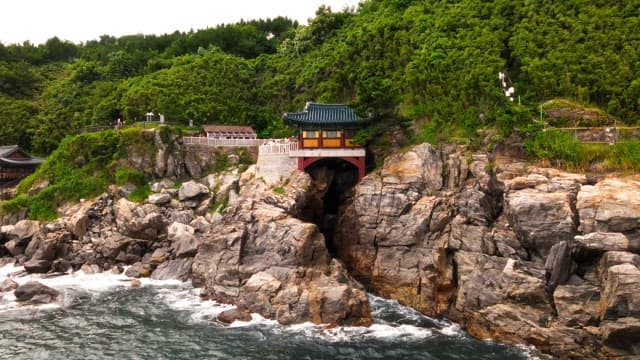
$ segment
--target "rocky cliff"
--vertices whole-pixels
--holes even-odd
[[[457,148],[436,150],[426,143],[386,159],[382,168],[366,177],[355,189],[349,201],[343,205],[333,245],[353,276],[367,284],[372,291],[386,297],[394,298],[427,314],[448,317],[459,322],[475,337],[509,342],[533,344],[546,353],[568,358],[600,358],[640,355],[640,303],[637,296],[640,286],[640,181],[635,177],[595,180],[576,174],[525,166],[521,163],[490,163],[486,154],[467,156]]]
[[[61,218],[48,224],[24,220],[0,227],[0,255],[32,272],[97,271],[126,271],[127,276],[191,280],[204,297],[237,305],[238,309],[223,316],[226,322],[256,312],[285,324],[312,321],[316,323],[366,325],[372,321],[365,289],[435,316],[445,316],[462,324],[474,336],[512,343],[533,344],[543,351],[563,358],[603,358],[640,355],[640,327],[640,181],[635,177],[597,179],[550,169],[538,168],[454,147],[437,148],[425,143],[388,157],[381,168],[368,175],[342,199],[333,233],[326,237],[320,231],[331,231],[300,219],[328,220],[322,213],[322,196],[328,196],[330,179],[341,177],[320,169],[314,182],[309,175],[297,172],[281,187],[273,188],[255,176],[254,166],[242,172],[235,168],[207,175],[212,160],[203,148],[159,148],[157,155],[129,158],[134,167],[155,173],[159,180],[151,183],[152,194],[141,204],[125,199],[126,191],[115,187],[98,197],[65,209]],[[185,174],[197,181],[174,182]]]
[[[61,218],[49,223],[26,220],[17,221],[24,213],[5,217],[10,224],[0,227],[0,257],[23,266],[28,273],[58,273],[81,269],[86,272],[125,271],[127,276],[166,279],[191,280],[196,287],[201,287],[203,297],[237,305],[234,315],[224,314],[225,321],[242,318],[253,312],[286,324],[310,321],[320,324],[369,325],[371,318],[367,295],[362,286],[350,277],[340,262],[330,257],[323,238],[316,225],[298,220],[299,209],[306,203],[312,179],[306,174],[297,172],[276,192],[261,179],[255,177],[255,165],[243,172],[237,165],[236,155],[230,154],[223,162],[230,166],[227,170],[208,174],[220,158],[219,151],[212,148],[182,145],[174,138],[162,139],[158,131],[144,135],[154,143],[154,153],[149,148],[133,145],[123,163],[156,179],[150,183],[151,195],[140,204],[128,200],[129,186],[111,187],[109,191],[93,199],[60,209]],[[196,181],[175,182],[188,176]]]

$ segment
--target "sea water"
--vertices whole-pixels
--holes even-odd
[[[217,314],[232,307],[200,299],[198,290],[183,282],[141,279],[141,288],[130,287],[131,279],[125,276],[108,273],[86,274],[81,272],[48,278],[36,275],[15,276],[22,268],[10,265],[0,269],[0,282],[9,277],[20,284],[30,280],[36,280],[61,292],[61,303],[36,306],[22,306],[17,303],[12,293],[6,293],[0,300],[0,358],[7,359],[322,359],[538,359],[540,355],[532,348],[509,346],[470,338],[454,323],[430,318],[390,300],[370,296],[374,322],[370,327],[340,327],[328,328],[308,323],[290,326],[283,326],[254,314],[251,321],[225,325],[216,321]]]

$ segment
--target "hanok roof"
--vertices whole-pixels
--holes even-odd
[[[7,167],[34,167],[40,165],[44,160],[43,158],[33,157],[21,149],[16,145],[11,145],[9,146],[0,146],[0,165]],[[17,153],[21,155],[16,159],[11,156]]]
[[[0,158],[7,156],[19,149],[20,148],[16,145],[10,145],[8,146],[0,146]]]
[[[321,104],[309,102],[307,103],[303,112],[289,113],[284,113],[283,118],[288,124],[301,126],[308,125],[354,125],[358,123],[362,120],[355,112],[355,111],[346,105],[342,104]]]
[[[224,125],[203,125],[202,128],[205,132],[220,133],[243,133],[254,134],[256,133],[251,126],[246,126]]]

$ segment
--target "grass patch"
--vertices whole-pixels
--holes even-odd
[[[273,192],[280,195],[283,195],[285,192],[284,188],[282,186],[278,186],[278,187],[273,188]]]
[[[606,144],[589,144],[580,142],[570,133],[551,129],[537,133],[525,142],[525,147],[530,156],[538,160],[548,160],[552,166],[577,171],[584,171],[595,168],[604,171],[618,171],[635,172],[640,171],[640,142],[636,140],[631,140],[610,145]]]
[[[148,184],[143,184],[145,185],[139,186],[126,198],[131,201],[138,203],[142,203],[142,202],[146,201],[149,196],[152,193]]]
[[[216,201],[212,203],[209,209],[209,213],[211,213],[222,212],[228,205],[228,198],[226,198],[222,201]]]
[[[636,140],[629,140],[631,141],[617,143],[609,147],[609,155],[605,159],[605,164],[608,166],[625,171],[640,172],[640,141]]]
[[[123,185],[127,183],[133,184],[139,187],[142,186],[147,185],[146,183],[145,174],[141,171],[129,169],[124,167],[118,167],[115,174],[114,178],[117,185]]]

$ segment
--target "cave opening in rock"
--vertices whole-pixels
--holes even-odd
[[[315,162],[304,170],[313,178],[313,187],[311,190],[309,200],[302,212],[302,219],[317,224],[320,230],[324,235],[327,248],[331,255],[335,257],[336,247],[333,241],[336,223],[340,207],[344,203],[344,199],[358,182],[358,168],[346,161],[335,158],[333,159],[323,159]]]

